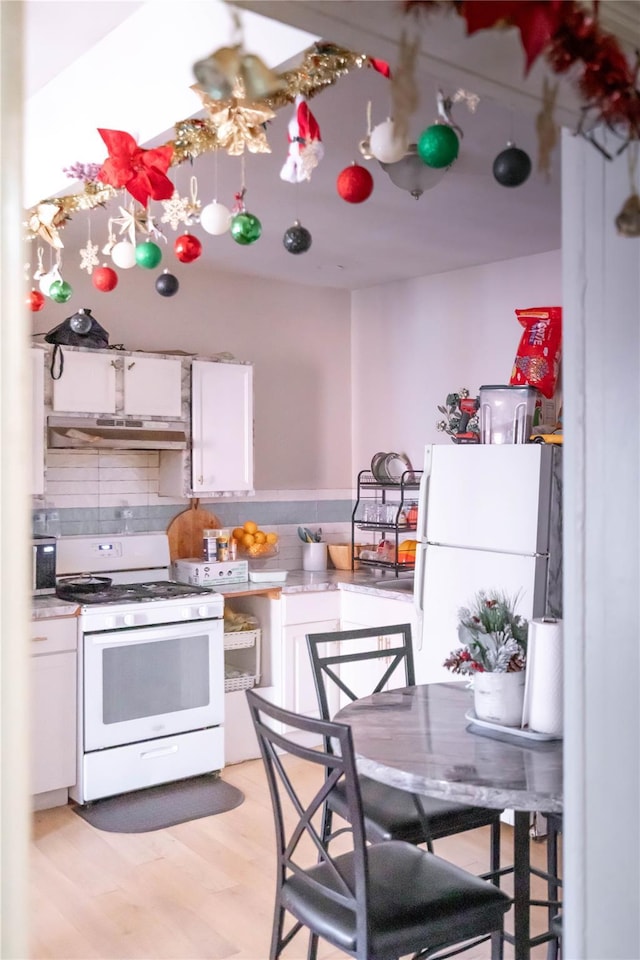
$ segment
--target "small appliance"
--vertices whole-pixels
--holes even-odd
[[[32,595],[38,596],[56,593],[56,566],[57,542],[54,537],[32,537]]]

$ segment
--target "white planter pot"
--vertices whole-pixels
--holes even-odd
[[[475,674],[473,682],[474,692],[474,706],[475,714],[479,719],[505,726],[521,726],[522,719],[525,683],[525,671],[507,673],[496,673],[486,672]]]

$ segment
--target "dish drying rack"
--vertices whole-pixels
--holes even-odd
[[[357,498],[352,515],[351,533],[352,549],[352,569],[357,561],[361,567],[368,566],[391,570],[397,578],[400,573],[413,571],[415,562],[401,562],[398,558],[398,546],[402,539],[411,539],[416,530],[416,522],[407,519],[409,510],[417,505],[422,470],[405,470],[398,479],[378,480],[370,468],[359,472],[357,482]],[[370,532],[378,535],[374,549],[383,541],[389,543],[395,560],[389,560],[378,557],[363,557],[355,538],[356,531]]]

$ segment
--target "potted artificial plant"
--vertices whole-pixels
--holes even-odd
[[[475,713],[477,718],[505,726],[521,726],[524,696],[528,625],[528,621],[514,611],[518,597],[510,598],[503,593],[480,591],[476,596],[473,605],[459,609],[458,635],[462,645],[451,653],[443,664],[454,673],[470,676],[473,680]]]

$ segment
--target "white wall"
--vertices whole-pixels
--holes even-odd
[[[437,409],[449,393],[466,386],[474,397],[482,384],[508,384],[522,329],[513,311],[517,308],[561,304],[561,251],[552,252],[358,291],[352,297],[353,473],[368,466],[375,451],[406,452],[416,468],[421,464],[425,442],[446,442],[446,436],[436,430],[436,422],[442,418]]]
[[[347,291],[307,287],[239,275],[213,274],[197,261],[187,266],[178,264],[173,255],[164,257],[182,284],[173,298],[163,298],[154,290],[155,277],[162,271],[120,270],[117,289],[106,295],[95,290],[87,273],[80,271],[71,255],[64,262],[64,276],[74,289],[73,299],[63,306],[48,301],[42,312],[34,314],[33,332],[47,332],[82,306],[90,307],[95,318],[109,331],[111,344],[124,343],[126,349],[154,351],[181,351],[209,356],[225,351],[255,364],[255,484],[257,490],[316,490],[351,489],[350,296]]]

